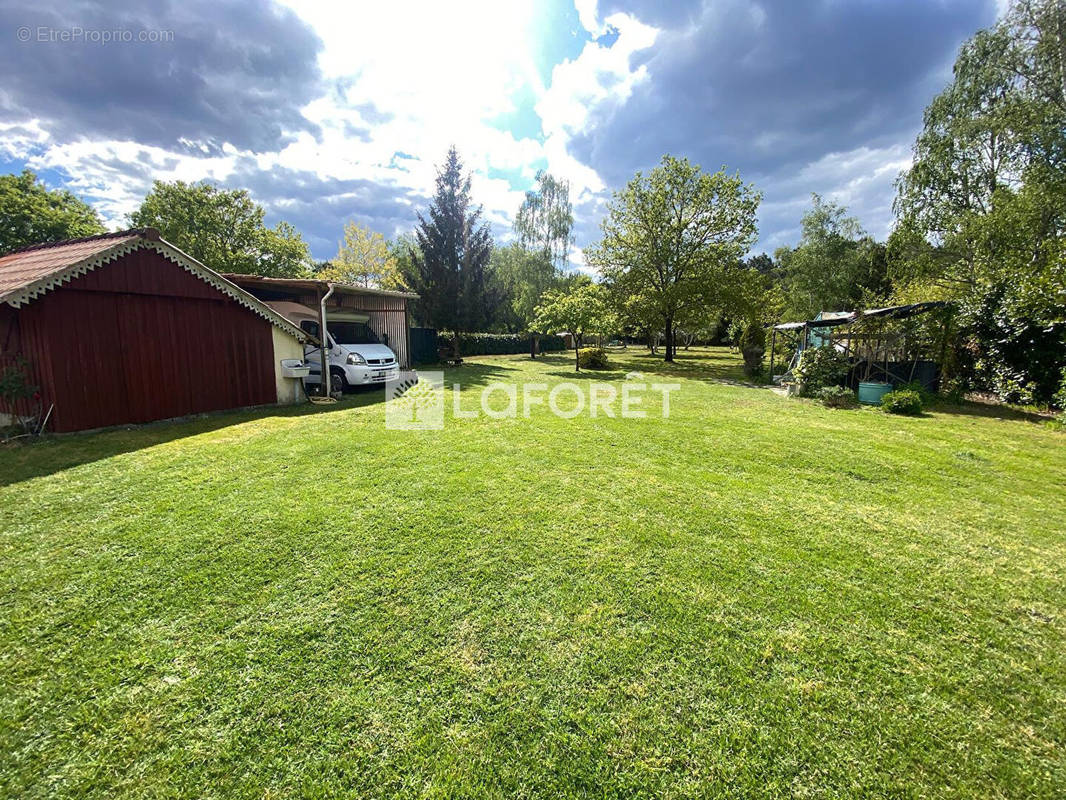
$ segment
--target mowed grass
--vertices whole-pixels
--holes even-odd
[[[1066,794],[1066,436],[1036,423],[967,408],[900,419],[873,410],[835,411],[740,384],[737,358],[722,350],[683,351],[675,368],[632,349],[603,378],[619,386],[628,370],[679,383],[666,420],[650,392],[647,419],[557,418],[538,405],[529,419],[453,419],[450,399],[444,431],[387,431],[377,395],[355,395],[335,408],[232,413],[189,422],[61,438],[0,451],[0,797],[700,797],[733,796],[1060,797]],[[555,383],[573,378],[570,358],[559,354],[534,363],[521,356],[480,358],[447,372],[469,410],[490,381]]]

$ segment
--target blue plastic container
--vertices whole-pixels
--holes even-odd
[[[892,390],[892,385],[888,383],[876,382],[859,382],[858,399],[860,403],[870,405],[880,405],[883,396]]]

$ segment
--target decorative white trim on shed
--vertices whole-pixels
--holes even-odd
[[[254,313],[303,342],[310,340],[306,333],[252,295],[164,240],[155,241],[142,237],[122,242],[108,249],[56,271],[22,288],[11,292],[1,299],[17,309],[76,278],[140,249],[152,249],[168,260],[194,275]]]

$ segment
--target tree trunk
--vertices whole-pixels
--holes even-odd
[[[581,341],[582,337],[574,333],[575,355],[575,371],[580,373],[580,357]]]
[[[665,351],[664,362],[673,362],[675,353],[674,330],[672,317],[667,317],[665,321]]]
[[[536,346],[536,336],[531,333],[530,336],[530,355],[531,359],[535,360],[537,347]]]

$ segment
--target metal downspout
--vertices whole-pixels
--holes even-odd
[[[328,335],[326,311],[326,301],[332,296],[335,286],[327,282],[328,290],[320,299],[320,334],[321,346],[320,350],[321,366],[321,396],[326,397],[331,394],[331,378],[328,368],[328,352],[330,348]]]

